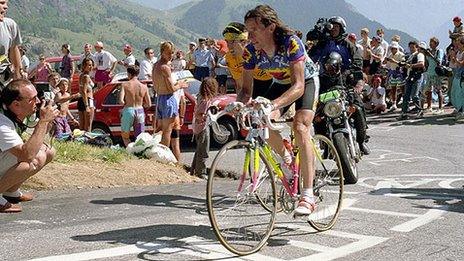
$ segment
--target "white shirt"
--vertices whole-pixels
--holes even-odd
[[[399,62],[403,61],[405,56],[401,51],[397,51],[394,56],[390,51],[388,58],[391,58],[398,62]],[[395,70],[396,70],[399,65],[396,63],[388,61],[386,65],[388,69]]]
[[[378,56],[382,57],[380,58],[380,62],[382,62],[384,57],[385,57],[385,52],[382,46],[380,45],[378,46],[373,49],[372,48],[372,53],[377,56]],[[379,61],[373,57],[371,57],[371,64],[375,59],[375,61]]]
[[[151,77],[148,76],[152,74],[153,64],[157,62],[157,58],[155,56],[151,61],[147,59],[144,59],[140,64],[140,70],[138,78],[140,80],[149,80]]]
[[[100,51],[102,52],[96,52],[94,55],[96,66],[97,70],[107,70],[111,69],[113,63],[117,61],[117,59],[110,53],[104,50]]]
[[[185,59],[181,58],[183,59],[177,59],[177,58],[172,61],[171,66],[173,71],[180,71],[184,70],[186,66],[186,62]]]
[[[383,39],[382,40],[382,41],[380,45],[381,45],[384,51],[383,58],[385,58],[387,54],[387,50],[389,50],[389,46],[388,42]]]
[[[9,18],[5,17],[3,21],[4,22],[0,22],[0,55],[4,55],[8,56],[9,50],[10,47],[15,46],[22,44],[22,40],[19,28],[15,21],[13,19]]]
[[[27,71],[30,66],[30,61],[26,55],[23,55],[21,58],[21,62],[23,70],[25,70],[27,73]]]
[[[376,87],[378,88],[372,87],[374,88],[371,88],[368,94],[369,95],[375,92],[372,96],[371,99],[371,103],[374,105],[386,105],[385,97],[386,93],[385,88],[381,87]]]
[[[363,45],[362,45],[358,43],[354,44],[356,45],[358,54],[359,56],[363,57],[364,49]]]
[[[135,65],[135,62],[136,60],[133,54],[129,54],[131,55],[126,56],[122,61],[125,66]]]
[[[4,115],[0,113],[0,173],[0,177],[6,173],[6,171],[18,163],[18,161],[16,157],[7,150],[9,150],[19,145],[23,144],[23,142],[16,130],[14,123]]]

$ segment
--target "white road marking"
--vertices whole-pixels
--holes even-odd
[[[331,230],[320,233],[323,235],[353,239],[359,240],[358,241],[344,245],[340,247],[334,248],[327,248],[326,251],[322,251],[319,253],[308,256],[302,257],[294,260],[294,261],[317,260],[325,261],[326,260],[332,260],[347,256],[351,254],[374,246],[388,240],[388,238],[373,236],[369,236],[358,234],[354,234],[338,231]],[[288,224],[288,227],[291,228],[301,230],[308,232],[314,232],[312,228],[293,224]]]
[[[437,209],[432,209],[428,211],[423,215],[412,220],[408,221],[404,223],[391,228],[391,230],[399,232],[409,232],[417,228],[425,225],[435,220],[439,219],[442,215],[446,213],[449,208],[448,206],[441,206]]]
[[[413,217],[415,218],[420,216],[422,215],[416,214],[406,213],[400,212],[386,211],[380,210],[368,209],[353,207],[349,207],[344,209],[345,210],[355,211],[369,213],[387,215],[399,217]]]
[[[464,180],[463,178],[458,178],[460,179],[450,179],[444,180],[440,182],[439,183],[438,185],[443,188],[450,189],[454,189],[456,188],[451,186],[451,185],[454,181],[455,182],[459,181]],[[461,187],[459,188],[462,188],[462,184]]]
[[[308,217],[308,219],[315,220],[321,220],[326,218],[330,216],[335,212],[337,205],[333,205],[327,206],[323,208],[316,208],[316,211]],[[342,210],[345,208],[349,207],[354,204],[357,200],[358,199],[354,199],[345,198],[342,202]]]
[[[380,160],[372,161],[367,161],[371,164],[378,166],[382,165],[382,163],[400,161],[410,163],[414,161],[420,160],[423,159],[438,161],[440,161],[440,160],[435,158],[424,156],[420,157],[413,157],[397,159]]]
[[[334,248],[321,245],[308,242],[299,241],[293,240],[289,240],[288,243],[290,245],[304,249],[311,250],[319,252],[324,252],[333,251],[334,249]]]
[[[369,131],[382,131],[389,132],[396,129],[400,127],[401,126],[388,127],[372,126],[373,127],[369,127]]]
[[[47,223],[37,220],[15,220],[17,221],[13,221],[13,223],[17,223],[23,225],[39,224],[45,224]]]

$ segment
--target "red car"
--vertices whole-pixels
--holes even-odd
[[[71,56],[71,58],[74,63],[75,68],[75,72],[72,77],[72,83],[70,87],[70,90],[73,94],[78,92],[79,90],[79,76],[80,74],[78,70],[77,71],[77,66],[76,62],[80,60],[80,56],[78,55],[76,56]],[[47,57],[44,61],[48,62],[55,71],[58,72],[60,71],[60,66],[62,59],[62,57]],[[48,87],[48,82],[40,83],[35,82],[37,83],[34,84],[39,87],[36,88],[40,89],[42,86],[46,86],[47,89]],[[34,63],[29,69],[29,73],[31,72],[37,67],[38,63]]]
[[[121,112],[124,106],[119,103],[120,86],[126,79],[120,81],[116,81],[109,83],[97,91],[94,95],[95,107],[96,107],[92,130],[94,132],[110,134],[115,142],[120,141],[121,131]],[[194,110],[196,103],[196,97],[199,91],[201,82],[196,80],[191,80],[188,87],[185,91],[185,95],[187,102],[184,124],[181,129],[181,135],[192,135],[192,122]],[[229,115],[224,115],[219,122],[221,128],[230,132],[228,137],[215,136],[211,131],[212,140],[213,144],[220,146],[231,140],[236,139],[242,136],[238,129],[235,119]],[[152,107],[145,109],[146,115],[146,131],[153,132],[152,123],[156,106],[156,98],[152,98]],[[216,97],[213,103],[222,109],[228,104],[236,100],[236,94],[228,94]],[[70,109],[74,116],[78,119],[77,102],[70,104]],[[151,81],[143,81],[149,86],[152,84]]]

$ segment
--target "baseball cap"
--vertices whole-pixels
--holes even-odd
[[[189,45],[195,46],[198,45],[194,42],[190,42]]]
[[[422,40],[419,44],[419,48],[426,49],[427,49],[427,43],[423,41]]]
[[[95,47],[98,47],[103,48],[104,46],[102,42],[101,41],[97,41],[95,45]]]
[[[391,48],[399,49],[399,45],[398,42],[394,41],[392,41],[390,45],[390,49]]]
[[[351,33],[348,35],[348,39],[355,40],[357,39],[357,37],[355,33]]]
[[[132,46],[129,44],[125,44],[123,49],[125,50],[132,51]]]
[[[453,18],[453,22],[461,22],[461,18],[458,16],[457,16]]]

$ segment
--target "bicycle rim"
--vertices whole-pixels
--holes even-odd
[[[309,216],[309,224],[315,229],[319,231],[324,231],[330,229],[335,225],[341,209],[343,197],[343,188],[344,184],[343,173],[340,158],[333,143],[326,137],[321,135],[315,135],[314,139],[315,159],[315,175],[313,187],[316,198],[317,206],[316,210]]]
[[[207,206],[210,220],[214,233],[221,244],[230,251],[239,255],[247,255],[256,252],[265,245],[272,231],[275,222],[276,208],[276,192],[274,179],[272,174],[261,177],[258,181],[255,192],[251,192],[252,185],[251,178],[252,173],[248,172],[243,181],[240,192],[239,190],[242,172],[246,169],[250,169],[250,166],[244,165],[246,154],[251,148],[251,144],[246,141],[231,141],[224,146],[218,153],[212,164],[207,184]],[[258,153],[260,169],[264,167],[268,170],[263,173],[272,173],[269,164],[262,155]],[[251,159],[247,162],[251,165],[255,164],[253,151],[251,150]],[[235,176],[235,179],[223,178],[224,173]],[[225,164],[232,161],[236,164]]]

